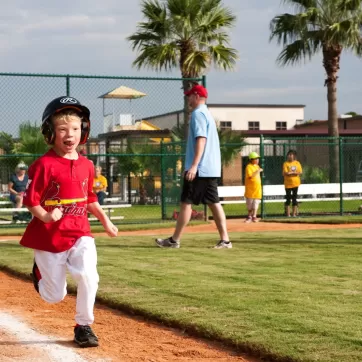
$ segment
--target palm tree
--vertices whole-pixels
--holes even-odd
[[[232,69],[237,59],[237,50],[228,47],[230,28],[234,25],[236,18],[228,8],[224,7],[221,0],[143,0],[141,6],[145,21],[138,23],[137,32],[127,38],[132,44],[133,50],[137,50],[139,54],[132,64],[138,68],[147,67],[157,70],[179,68],[183,79],[183,89],[188,90],[192,85],[191,79],[204,75],[207,69],[213,64],[225,70]],[[188,125],[189,113],[186,96],[184,99],[184,123]],[[187,132],[188,126],[184,131]]]
[[[294,14],[287,13],[275,16],[270,23],[271,34],[269,40],[276,39],[284,48],[276,60],[281,66],[293,65],[309,59],[314,55],[321,51],[323,55],[323,63],[326,73],[325,85],[327,89],[328,111],[328,132],[331,137],[339,137],[337,103],[337,80],[340,67],[340,58],[343,50],[353,51],[360,56],[362,49],[361,29],[362,21],[362,0],[282,0],[287,4],[293,6],[296,10]],[[335,141],[331,141],[330,150],[330,182],[339,182],[339,158],[338,145],[335,145]]]
[[[30,164],[41,155],[45,153],[49,148],[45,141],[44,142],[44,137],[41,132],[39,126],[35,123],[33,124],[29,121],[24,121],[19,126],[19,139],[14,145],[12,152],[18,155],[23,155],[26,159],[26,163]]]
[[[0,132],[0,148],[3,154],[0,158],[0,180],[6,180],[13,171],[16,164],[20,161],[20,157],[14,156],[13,152],[14,146],[15,141],[11,135],[5,132]]]
[[[134,139],[130,138],[127,142],[127,146],[124,148],[112,148],[108,153],[117,155],[113,156],[118,159],[118,167],[117,172],[124,176],[128,176],[129,182],[131,179],[131,173],[139,180],[139,186],[140,204],[146,204],[147,190],[147,180],[153,182],[153,177],[161,175],[161,166],[160,157],[153,156],[159,152],[159,145],[150,143],[148,139]],[[130,181],[128,187],[131,187]]]

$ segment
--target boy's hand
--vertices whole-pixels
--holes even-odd
[[[260,173],[264,171],[263,170],[261,167],[259,170]]]
[[[45,223],[55,222],[61,219],[63,215],[62,208],[56,208],[51,211],[45,214],[45,215],[42,221]]]
[[[112,237],[116,237],[118,234],[118,229],[113,223],[109,221],[106,225],[104,225],[105,230],[108,235],[108,236]]]

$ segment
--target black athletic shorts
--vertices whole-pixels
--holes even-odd
[[[196,177],[193,181],[189,181],[185,179],[186,173],[183,180],[183,187],[181,197],[181,202],[189,204],[199,205],[200,203],[205,204],[214,204],[219,203],[219,199],[217,187],[218,185],[218,178],[204,177]]]

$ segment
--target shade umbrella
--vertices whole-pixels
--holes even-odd
[[[103,114],[104,118],[106,116],[105,111],[105,99],[129,99],[130,101],[133,99],[141,98],[147,95],[147,94],[137,90],[121,85],[123,86],[121,86],[110,91],[98,97],[103,99]],[[114,120],[114,102],[113,104],[113,122]]]

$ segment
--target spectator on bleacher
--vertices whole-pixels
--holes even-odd
[[[259,165],[260,156],[255,152],[251,152],[249,155],[249,163],[246,167],[245,172],[245,194],[246,204],[248,211],[248,215],[245,221],[247,223],[258,222],[257,215],[259,205],[261,201],[262,195],[261,178],[260,173],[264,171]]]
[[[106,192],[108,184],[106,177],[104,177],[101,173],[102,169],[100,166],[96,166],[95,169],[95,174],[93,186],[93,192],[97,195],[99,204],[102,205],[104,204],[104,200],[106,196]]]
[[[10,193],[10,200],[14,205],[15,208],[21,208],[23,205],[23,195],[25,191],[28,181],[28,176],[26,173],[28,167],[22,162],[17,165],[15,169],[15,173],[11,175],[8,186],[8,189]]]
[[[283,165],[283,172],[285,189],[286,193],[285,212],[286,216],[290,218],[290,205],[292,202],[292,216],[296,217],[298,213],[298,203],[297,198],[298,192],[298,188],[301,183],[300,176],[302,173],[302,168],[301,164],[297,160],[297,152],[294,150],[289,150],[287,154],[287,161]]]

